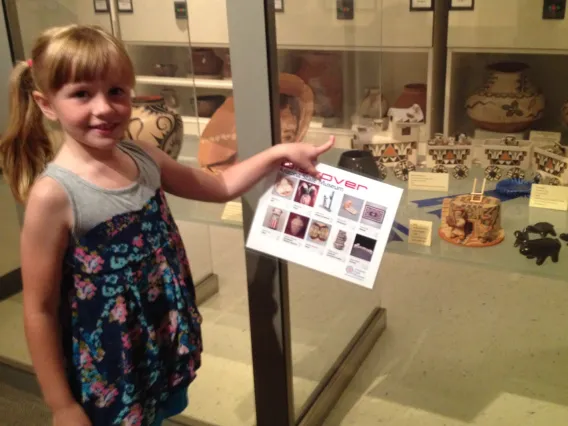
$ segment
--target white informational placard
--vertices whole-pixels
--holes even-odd
[[[402,195],[403,189],[323,164],[318,164],[317,169],[322,175],[319,180],[312,177],[295,168],[290,164],[284,164],[259,201],[247,241],[247,248],[311,268],[367,288],[373,287]]]

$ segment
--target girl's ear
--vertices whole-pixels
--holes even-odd
[[[46,96],[42,93],[38,91],[33,91],[32,95],[34,100],[41,110],[46,118],[51,121],[57,121],[57,115],[53,109],[51,104]]]

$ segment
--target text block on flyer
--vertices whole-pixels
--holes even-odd
[[[403,189],[327,165],[319,164],[316,169],[322,174],[320,179],[314,178],[286,163],[280,169],[260,199],[246,243],[247,248],[304,266],[367,288],[373,287],[402,195]]]

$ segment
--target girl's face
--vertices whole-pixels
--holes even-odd
[[[71,83],[65,85],[55,93],[46,97],[42,95],[36,95],[36,100],[48,119],[58,121],[67,136],[82,144],[98,149],[105,149],[112,148],[124,136],[131,114],[131,108],[130,87],[122,81],[99,81]]]

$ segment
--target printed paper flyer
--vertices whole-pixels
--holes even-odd
[[[260,199],[248,237],[246,246],[251,249],[311,268],[368,288],[373,287],[403,191],[399,188],[327,165],[319,164],[316,169],[322,173],[321,179],[316,179],[285,163],[280,169],[275,179]]]

